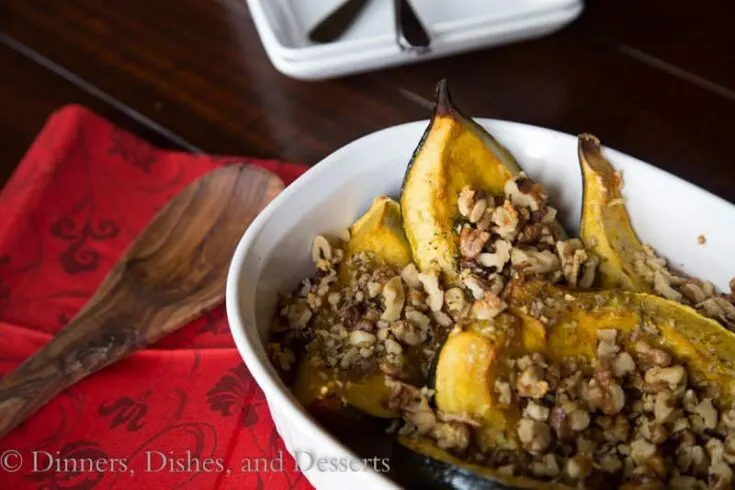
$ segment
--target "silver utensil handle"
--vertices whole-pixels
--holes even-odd
[[[422,54],[430,51],[431,39],[427,30],[419,18],[408,0],[393,0],[395,20],[396,40],[401,50],[418,54]]]

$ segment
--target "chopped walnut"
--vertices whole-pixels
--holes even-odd
[[[382,293],[384,304],[384,311],[380,319],[390,322],[400,319],[405,302],[405,294],[401,278],[397,276],[386,282],[383,288]]]
[[[504,193],[511,201],[514,206],[524,207],[528,208],[532,211],[537,211],[546,204],[547,197],[546,193],[542,186],[533,183],[528,179],[524,173],[520,173],[519,175],[507,181],[504,186]]]
[[[597,349],[597,356],[603,363],[610,359],[618,353],[620,349],[616,344],[617,330],[613,329],[599,329],[597,333],[598,344]]]
[[[593,468],[592,463],[588,457],[581,454],[578,454],[568,460],[565,469],[568,476],[573,480],[577,480],[584,479],[592,473]]]
[[[507,406],[510,406],[512,402],[512,392],[510,384],[507,382],[496,380],[494,384],[494,388],[496,393],[498,397],[497,399],[499,404]]]
[[[519,439],[526,450],[532,453],[539,453],[545,450],[549,445],[551,441],[551,434],[549,426],[546,423],[526,418],[522,418],[517,425],[517,430]]]
[[[476,191],[472,189],[472,187],[466,184],[461,190],[459,194],[457,203],[460,214],[465,217],[469,217],[470,213],[473,208],[475,203],[475,199]]]
[[[654,272],[654,280],[653,285],[655,292],[668,299],[675,301],[681,301],[682,297],[682,294],[671,287],[670,278],[662,272],[664,271],[658,270]]]
[[[418,273],[418,279],[423,286],[428,296],[427,304],[434,313],[441,310],[444,303],[444,293],[439,283],[438,274]]]
[[[624,442],[628,440],[630,429],[630,425],[625,416],[619,414],[614,416],[606,416],[598,417],[596,421],[598,425],[602,428],[606,439],[611,442]]]
[[[639,429],[640,435],[647,439],[649,441],[655,444],[661,444],[669,437],[669,433],[666,427],[654,420],[650,420],[646,418],[639,418]]]
[[[689,300],[692,304],[698,304],[704,302],[708,297],[700,286],[696,281],[689,281],[679,287],[679,292],[683,294],[685,298]]]
[[[722,461],[724,458],[725,447],[723,442],[716,438],[711,438],[705,443],[705,448],[710,459],[713,464]]]
[[[656,445],[653,444],[644,439],[637,439],[630,444],[631,451],[631,455],[632,459],[637,463],[635,464],[641,465],[645,463],[647,459],[654,455],[656,452]]]
[[[609,379],[605,384],[601,383],[596,379],[592,379],[584,387],[582,395],[585,400],[592,406],[598,408],[604,413],[608,415],[613,415],[621,411],[625,403],[625,394],[621,386],[615,382]]]
[[[297,300],[288,306],[286,315],[290,327],[297,329],[306,327],[313,315],[311,310],[304,300]]]
[[[733,477],[732,469],[724,462],[718,462],[713,464],[709,469],[708,480],[709,488],[717,490],[728,490],[732,489]]]
[[[714,429],[717,425],[718,418],[718,414],[717,410],[713,406],[711,398],[706,398],[700,402],[695,411],[699,416],[703,418],[704,427],[708,429]]]
[[[385,349],[388,354],[400,355],[403,351],[403,349],[399,343],[391,338],[387,338],[384,343],[385,345]]]
[[[735,430],[735,408],[731,408],[731,409],[723,413],[722,417],[722,421],[728,430]]]
[[[437,324],[443,327],[447,328],[453,326],[453,321],[451,317],[446,313],[440,310],[441,311],[436,311],[432,312],[432,316]]]
[[[361,330],[353,330],[349,335],[349,340],[352,345],[360,346],[373,344],[376,340],[376,336],[371,333]]]
[[[724,444],[723,460],[729,464],[735,464],[735,434],[731,434],[726,437]]]
[[[566,280],[568,285],[572,288],[578,287],[578,281],[583,264],[587,261],[588,255],[582,243],[579,239],[570,239],[565,241],[560,241],[556,243],[556,247],[557,253],[561,262],[562,271]]]
[[[466,274],[463,278],[463,283],[470,291],[475,299],[483,299],[486,291],[490,289],[488,285],[481,279],[477,276],[473,274]]]
[[[414,263],[410,263],[404,267],[401,272],[401,277],[406,284],[412,289],[417,289],[421,287],[421,283],[418,277],[419,273],[418,269]]]
[[[496,270],[500,271],[510,259],[510,255],[512,246],[507,240],[499,239],[493,243],[494,252],[490,253],[481,253],[477,258],[478,262],[483,266],[487,268],[496,268]]]
[[[550,453],[531,463],[531,472],[537,476],[553,478],[559,474],[559,468],[557,459],[555,455]]]
[[[550,411],[549,408],[535,402],[531,401],[525,408],[523,413],[525,417],[538,421],[545,422],[548,420]]]
[[[639,360],[645,364],[655,366],[666,367],[671,364],[671,355],[660,349],[652,348],[649,344],[641,340],[638,340],[635,345],[635,349],[638,356]]]
[[[459,241],[460,252],[462,256],[468,259],[476,259],[480,254],[491,236],[489,232],[471,228],[465,225],[460,232],[460,243]]]
[[[681,417],[676,419],[672,425],[672,433],[676,433],[690,428],[691,425],[686,417]]]
[[[604,471],[609,473],[613,473],[619,471],[622,467],[622,463],[618,457],[612,454],[608,453],[599,460],[599,467]]]
[[[685,391],[682,398],[682,405],[686,411],[691,413],[696,411],[699,404],[699,401],[697,395],[694,390],[690,389]]]
[[[567,413],[567,416],[569,427],[572,431],[580,432],[586,429],[590,424],[590,417],[589,413],[578,408]]]
[[[676,400],[672,393],[668,391],[661,391],[656,394],[654,409],[655,418],[657,423],[661,424],[670,422],[676,414],[675,410],[676,404]]]
[[[472,305],[470,312],[472,317],[481,320],[491,320],[507,308],[507,304],[501,299],[490,291],[486,291],[482,299],[477,299]]]
[[[469,446],[470,438],[470,429],[467,424],[455,421],[450,422],[444,422],[436,424],[431,430],[431,437],[437,441],[437,446],[441,449],[447,450],[450,449],[461,451],[465,450]]]
[[[425,390],[390,378],[386,378],[386,386],[391,390],[388,404],[389,408],[401,410],[405,420],[411,423],[419,434],[427,434],[434,426],[437,422],[436,415],[429,405],[428,398],[429,394]]]
[[[680,445],[676,452],[676,464],[678,469],[683,472],[687,472],[699,476],[704,476],[706,473],[710,463],[710,458],[703,448],[701,446],[693,445]]]
[[[468,314],[470,306],[468,301],[466,300],[464,291],[460,288],[456,287],[450,289],[445,292],[444,299],[447,311],[455,320],[461,319]]]
[[[545,274],[559,269],[559,260],[557,256],[548,250],[537,251],[529,249],[525,250],[514,248],[511,251],[511,262],[514,267],[522,270],[525,272],[533,274]]]
[[[506,200],[504,204],[494,209],[492,217],[492,220],[495,226],[492,230],[502,238],[510,240],[514,238],[518,232],[519,218],[518,213],[509,201]]]
[[[598,256],[588,252],[587,260],[583,263],[583,272],[581,277],[578,282],[578,287],[584,289],[591,288],[594,282],[597,269],[600,263],[600,260]]]
[[[475,203],[467,217],[471,223],[478,223],[483,217],[488,207],[488,201],[484,199],[478,199]]]
[[[632,356],[627,352],[621,352],[614,358],[611,364],[611,368],[613,375],[617,378],[621,378],[627,375],[635,372],[636,368],[635,362]]]
[[[411,346],[415,346],[419,345],[426,340],[426,334],[421,328],[407,321],[400,320],[390,324],[390,330],[396,338],[399,341],[405,345]]]
[[[675,391],[687,383],[687,378],[686,372],[682,365],[663,368],[659,367],[654,367],[646,371],[644,379],[648,386],[655,392],[665,389]]]
[[[525,368],[516,383],[516,389],[520,397],[529,397],[535,399],[540,399],[546,394],[549,389],[549,383],[543,379],[543,369],[538,366],[530,366]]]
[[[332,264],[332,247],[328,240],[323,235],[316,235],[312,244],[312,260],[319,270],[329,270]]]
[[[698,309],[701,309],[703,313],[710,317],[722,320],[735,320],[735,306],[724,297],[714,296],[697,305]]]

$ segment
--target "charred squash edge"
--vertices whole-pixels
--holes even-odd
[[[616,244],[611,240],[602,208],[596,223],[589,223],[589,215],[594,207],[606,208],[614,200],[623,199],[620,190],[621,183],[615,175],[615,169],[603,154],[599,139],[590,134],[581,134],[578,138],[578,157],[583,180],[582,191],[582,209],[580,225],[580,237],[586,247],[598,255],[601,259],[600,270],[602,286],[606,288],[616,287],[643,292],[651,292],[651,286],[633,270],[632,257],[626,257],[626,253],[644,252],[644,247],[633,228],[624,202],[614,205],[620,208],[617,212],[617,226],[624,231],[625,242]],[[591,186],[596,186],[608,196],[603,201],[590,202]]]

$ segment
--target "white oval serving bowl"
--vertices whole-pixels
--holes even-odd
[[[312,238],[318,233],[333,233],[346,228],[366,209],[375,196],[385,194],[398,197],[406,166],[429,121],[422,121],[388,128],[361,138],[336,151],[308,171],[273,200],[248,228],[238,246],[232,261],[226,287],[226,306],[231,331],[240,354],[264,394],[277,429],[290,453],[298,453],[308,480],[318,489],[345,488],[352,490],[370,490],[399,487],[383,476],[373,471],[331,471],[328,460],[319,470],[315,460],[357,459],[348,449],[318,425],[297,402],[269,362],[265,348],[278,292],[292,290],[301,280],[315,272],[310,257]],[[633,224],[640,237],[682,270],[713,281],[720,289],[727,290],[729,280],[735,272],[735,254],[730,253],[735,245],[735,207],[724,200],[670,174],[617,151],[606,149],[605,154],[624,175],[624,193]],[[575,136],[533,126],[489,119],[476,119],[511,151],[529,176],[546,186],[565,226],[571,231],[577,231],[581,208],[582,186],[577,156],[577,141]],[[700,235],[707,237],[704,246],[697,243]]]

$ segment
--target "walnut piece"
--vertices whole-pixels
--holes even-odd
[[[395,276],[384,284],[382,294],[384,302],[384,310],[381,316],[381,319],[389,322],[392,322],[400,319],[405,303],[405,294],[401,278],[399,276]]]
[[[522,418],[517,425],[517,430],[519,439],[526,450],[532,453],[539,453],[544,451],[549,445],[551,441],[551,432],[549,427],[546,423],[526,418]]]
[[[538,366],[530,366],[525,368],[516,383],[516,389],[520,397],[529,397],[535,399],[540,399],[546,394],[549,389],[549,383],[543,379],[543,369]]]
[[[420,273],[417,277],[420,282],[423,286],[428,296],[427,304],[434,313],[442,309],[444,302],[444,293],[439,284],[438,275],[436,274]]]

